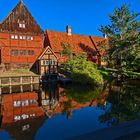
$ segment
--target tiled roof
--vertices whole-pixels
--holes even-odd
[[[41,28],[35,20],[34,18],[29,11],[26,6],[23,2],[19,1],[19,2],[11,12],[2,22],[0,25],[0,31],[3,32],[12,32],[27,33],[40,35],[44,34],[43,30]],[[19,27],[19,24],[25,24],[25,28],[23,28]]]
[[[79,53],[86,52],[91,54],[95,54],[96,55],[98,47],[97,45],[99,41],[105,40],[105,38],[92,36],[88,36],[73,34],[70,36],[66,35],[68,34],[63,32],[59,32],[48,30],[46,32],[46,36],[48,39],[49,43],[46,45],[50,45],[52,49],[55,53],[57,52],[61,52],[62,50],[62,44],[66,45],[70,45],[72,47],[72,51],[76,54],[81,54]]]

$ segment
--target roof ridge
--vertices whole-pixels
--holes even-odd
[[[103,39],[106,39],[104,37],[92,35],[87,35],[81,34],[75,33],[77,34],[73,33],[72,35],[74,35],[86,37],[91,37],[89,36],[94,37],[95,37]],[[53,32],[60,33],[67,34],[67,33],[63,31],[59,31],[46,29],[46,32],[50,31]]]

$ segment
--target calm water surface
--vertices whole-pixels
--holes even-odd
[[[41,86],[37,85],[32,86],[30,85],[22,87],[12,87],[13,93],[8,95],[9,88],[3,88],[2,91],[4,93],[0,98],[1,103],[0,120],[0,139],[5,140],[9,140],[13,139],[18,140],[33,140],[31,139],[40,140],[61,140],[69,138],[75,136],[95,131],[99,129],[106,128],[124,122],[140,118],[140,85],[139,81],[115,82],[116,81],[108,83],[103,87],[95,88],[80,87],[71,85],[67,87],[60,86],[55,83],[53,83]],[[20,93],[21,88],[23,88],[24,93]]]

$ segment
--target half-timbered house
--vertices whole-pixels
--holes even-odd
[[[46,73],[53,74],[57,73],[58,67],[58,59],[54,52],[52,50],[48,45],[43,51],[39,57],[38,60],[37,67],[38,73],[42,74]]]

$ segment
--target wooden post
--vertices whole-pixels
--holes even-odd
[[[33,84],[33,77],[31,75],[30,79],[30,83]]]
[[[20,91],[23,92],[23,85],[20,85]]]
[[[1,77],[0,80],[0,96],[2,93],[2,89],[1,84],[2,86]]]
[[[9,85],[10,93],[12,93],[12,79],[13,78],[9,77]]]
[[[33,85],[31,83],[31,93],[33,90]]]
[[[23,91],[23,77],[21,75],[20,80],[20,89],[22,93]]]
[[[31,81],[31,91],[33,91],[33,77],[32,76],[30,77]]]
[[[21,75],[20,80],[20,85],[24,84],[23,83],[23,77]]]

